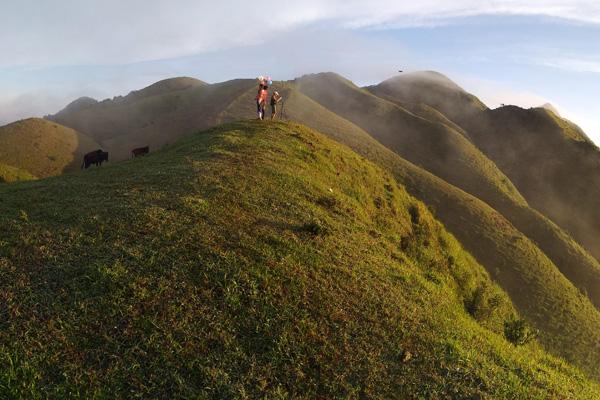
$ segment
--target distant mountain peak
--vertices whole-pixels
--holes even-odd
[[[195,78],[189,77],[178,77],[174,78],[171,78],[159,81],[141,90],[131,92],[127,97],[134,97],[136,98],[147,97],[169,93],[207,85],[207,83]]]
[[[465,91],[461,87],[444,74],[436,71],[414,71],[416,72],[403,73],[399,75],[382,82],[382,84],[389,83],[409,82],[413,83],[436,84],[441,85],[454,90]]]
[[[97,100],[90,97],[85,96],[79,98],[75,100],[65,107],[65,109],[71,111],[82,110],[98,103],[98,101]]]

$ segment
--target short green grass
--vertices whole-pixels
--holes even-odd
[[[145,158],[98,169],[35,182],[0,186],[0,398],[270,398],[507,398],[598,398],[600,389],[569,365],[544,353],[535,343],[516,348],[502,338],[503,323],[515,314],[510,300],[490,279],[485,271],[432,216],[422,203],[409,196],[391,175],[353,152],[298,124],[242,122],[211,129]]]
[[[424,202],[435,211],[436,216],[487,269],[509,294],[526,318],[541,331],[540,339],[553,354],[558,354],[585,368],[590,375],[600,378],[597,366],[600,361],[600,264],[560,228],[517,197],[507,197],[497,188],[489,190],[476,189],[480,198],[474,197],[457,188],[467,189],[470,179],[461,173],[453,186],[435,176],[412,164],[385,148],[357,126],[348,122],[340,123],[341,115],[356,120],[369,132],[403,130],[404,126],[383,126],[374,118],[388,106],[367,96],[349,82],[334,74],[318,74],[301,78],[297,84],[300,89],[339,114],[331,116],[297,94],[292,95],[300,112],[293,111],[299,119],[329,135],[362,155],[392,172],[411,194]],[[427,154],[428,146],[426,140],[419,144],[420,152]],[[403,155],[407,151],[391,146],[398,154]],[[357,98],[363,98],[362,106],[357,106]],[[428,158],[436,158],[435,153],[429,153]],[[419,138],[420,130],[412,135]],[[570,215],[575,218],[578,213],[574,212]]]

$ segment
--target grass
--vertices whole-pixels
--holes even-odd
[[[297,91],[291,90],[284,96],[288,99],[290,117],[304,121],[393,173],[396,179],[404,185],[411,194],[424,202],[434,211],[436,216],[487,269],[511,296],[528,321],[541,331],[541,341],[549,351],[562,356],[583,367],[592,375],[597,376],[597,371],[600,316],[590,300],[598,303],[598,263],[567,235],[544,217],[528,207],[504,201],[494,203],[505,215],[453,186],[409,163],[377,142],[362,129],[321,106]]]
[[[68,171],[79,169],[85,153],[98,149],[100,146],[88,137],[71,129],[43,119],[32,118],[0,127],[0,163],[6,164],[27,172],[32,175],[41,178],[58,175]]]
[[[444,75],[430,71],[405,74],[401,75],[367,88],[371,93],[403,104],[408,103],[427,105],[440,112],[446,117],[463,127],[473,117],[488,108],[476,97],[461,88]]]
[[[487,202],[500,201],[512,201],[518,204],[526,204],[524,199],[506,176],[476,147],[461,133],[444,124],[417,116],[406,109],[357,87],[352,83],[335,74],[319,74],[306,76],[297,80],[298,90],[330,110],[367,131],[377,140],[407,160],[440,177],[450,183]]]
[[[465,137],[477,144],[517,185],[538,210],[544,211],[546,216],[528,206],[521,196],[505,196],[498,190],[486,188],[482,185],[470,185],[468,174],[460,173],[459,179],[449,179],[447,174],[435,173],[440,177],[486,202],[499,212],[548,256],[560,271],[566,277],[600,309],[600,263],[563,230],[547,217],[552,218],[572,234],[591,251],[596,253],[594,244],[598,241],[597,231],[600,227],[596,222],[595,207],[590,200],[596,198],[593,184],[588,189],[589,179],[595,179],[598,153],[596,149],[586,149],[583,133],[576,127],[547,110],[541,109],[524,110],[517,107],[507,107],[492,111],[483,109],[475,104],[462,104],[455,96],[466,96],[461,89],[439,79],[425,76],[418,79],[409,76],[388,81],[377,86],[368,88],[371,92],[409,108],[423,117],[452,126],[434,114],[421,110],[409,101],[426,101],[439,107],[458,121],[468,121]],[[362,125],[369,132],[394,129],[393,125],[381,128],[376,124],[367,122]],[[449,226],[454,226],[456,218],[467,218],[454,212],[442,220]],[[340,114],[349,115],[354,112],[341,106],[349,102],[332,102]],[[397,150],[404,146],[390,146],[402,156],[411,149]],[[492,119],[487,125],[476,126],[487,115]],[[420,151],[427,151],[430,147],[423,141]],[[312,86],[328,87],[322,80]],[[568,157],[566,149],[570,149],[577,153]],[[328,76],[328,80],[339,82],[339,78]],[[569,197],[570,207],[561,200]],[[378,113],[365,108],[364,112],[374,114]],[[430,154],[424,158],[436,158],[435,154]],[[481,240],[476,240],[475,246],[481,246]],[[463,224],[456,226],[457,235]],[[472,242],[462,242],[470,248]],[[573,146],[572,140],[577,141],[577,145]],[[496,179],[509,179],[505,176]],[[571,190],[561,189],[570,186]]]
[[[407,194],[389,173],[310,129],[295,124],[244,122],[213,128],[145,158],[82,173],[0,187],[0,398],[383,398],[598,398],[600,389],[567,364],[545,353],[535,342],[517,349],[502,337],[504,322],[516,314],[508,296],[490,281],[489,275],[433,217],[425,206]],[[476,293],[482,308],[491,307],[490,312],[468,312],[465,304],[472,304]]]
[[[482,117],[472,122],[471,135],[479,147],[502,168],[523,194],[532,206],[553,220],[587,249],[596,259],[600,260],[600,219],[597,212],[597,199],[600,194],[600,170],[599,165],[600,153],[579,128],[545,109],[536,109],[524,110],[517,107],[504,107],[499,109],[486,112]]]
[[[394,104],[376,97],[333,74],[323,74],[296,81],[274,84],[285,97],[287,116],[322,132],[389,170],[413,195],[426,203],[440,219],[478,259],[509,293],[527,320],[542,332],[540,339],[547,349],[583,367],[592,374],[596,373],[598,333],[599,325],[597,311],[590,303],[589,299],[600,305],[600,265],[564,232],[541,214],[530,208],[508,178],[467,139],[468,135],[444,126],[449,124],[438,115],[433,119],[443,124],[424,120]],[[252,80],[237,80],[219,84],[148,97],[128,105],[118,101],[105,102],[82,114],[73,116],[73,121],[88,121],[96,134],[110,136],[111,148],[118,149],[126,156],[131,146],[151,143],[162,144],[183,136],[197,127],[205,127],[242,118],[252,118],[256,83]],[[383,129],[392,139],[405,128],[409,131],[401,145],[389,147],[455,185],[451,185],[408,162],[373,139],[367,131],[381,139],[378,129]],[[327,103],[328,98],[314,95],[324,88],[335,95],[329,110],[317,102]],[[315,79],[313,99],[300,92],[310,90],[310,79]],[[420,115],[433,118],[433,113],[419,111]],[[370,114],[377,117],[371,120],[360,117]],[[353,119],[360,127],[343,117]],[[134,142],[141,137],[145,142]]]
[[[28,180],[33,180],[37,178],[27,172],[4,164],[0,164],[0,183],[12,182]]]
[[[57,122],[71,127],[87,134],[103,145],[112,155],[113,162],[129,159],[131,150],[140,147],[149,146],[152,152],[168,144],[172,144],[183,137],[196,131],[209,128],[220,123],[220,115],[229,104],[251,88],[256,88],[254,80],[238,80],[210,85],[188,78],[175,79],[163,81],[122,98],[107,100],[81,110],[71,112],[67,109],[51,118]],[[251,100],[247,108],[253,110]]]

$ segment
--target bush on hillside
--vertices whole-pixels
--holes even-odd
[[[537,337],[537,332],[531,329],[531,328],[524,319],[514,318],[513,319],[506,321],[504,325],[504,334],[507,340],[516,346],[523,345],[527,344],[533,340]]]
[[[320,236],[329,234],[329,229],[325,223],[318,219],[313,219],[300,227],[301,231],[309,233],[315,236]]]
[[[488,320],[498,308],[501,303],[501,299],[491,286],[484,282],[479,284],[473,292],[464,300],[465,308],[470,315],[478,321]]]

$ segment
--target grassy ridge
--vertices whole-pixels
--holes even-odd
[[[593,372],[598,352],[597,313],[586,299],[581,300],[583,306],[578,306],[581,296],[572,283],[599,305],[598,263],[562,231],[543,216],[530,209],[510,181],[459,132],[451,130],[438,114],[430,112],[422,115],[435,117],[441,124],[429,122],[393,104],[371,95],[330,73],[333,86],[324,79],[313,85],[316,93],[324,90],[334,97],[331,107],[338,115],[318,104],[329,98],[318,95],[312,100],[298,91],[298,82],[275,83],[286,99],[286,113],[291,117],[323,132],[349,146],[364,156],[394,171],[395,176],[405,184],[411,193],[436,209],[437,215],[502,283],[529,320],[544,332],[541,340],[548,348]],[[208,126],[224,121],[254,117],[253,100],[256,88],[253,80],[238,80],[166,96],[152,96],[137,105],[150,104],[153,111],[139,114],[141,123],[148,125],[150,116],[161,116],[164,129],[173,138],[186,133],[181,126]],[[414,166],[383,147],[358,126],[347,120],[342,116],[360,118],[354,120],[371,133],[376,128],[386,129],[393,136],[394,120],[398,127],[419,128],[411,131],[411,143],[394,148],[414,161],[425,165],[456,185],[479,196],[494,208]],[[446,147],[455,149],[445,161],[460,168],[451,169],[438,159],[439,151],[445,152]],[[440,139],[437,135],[449,135],[449,142],[443,140],[429,147],[430,140]],[[184,125],[175,125],[169,132],[170,119],[175,118]],[[306,89],[306,80],[300,80],[300,89]],[[367,121],[358,117],[371,115],[372,119]],[[397,116],[391,119],[385,116],[387,112]],[[154,127],[139,132],[151,132]],[[114,101],[109,107],[117,108]]]
[[[301,119],[307,118],[314,127],[392,172],[412,195],[422,200],[435,211],[436,215],[480,261],[505,288],[531,323],[542,330],[542,340],[550,350],[586,367],[591,374],[597,374],[596,365],[600,340],[597,331],[600,321],[597,309],[560,273],[564,269],[582,287],[594,283],[597,275],[596,262],[557,227],[530,209],[515,207],[511,218],[522,218],[523,223],[535,237],[538,244],[543,244],[558,263],[554,264],[534,243],[498,212],[486,204],[408,162],[380,144],[360,128],[326,109],[300,93],[292,91],[288,95],[290,117]],[[593,299],[597,300],[595,288],[589,292],[594,294]]]
[[[368,132],[380,142],[396,152],[404,158],[489,203],[493,199],[515,202],[519,204],[527,204],[523,198],[510,181],[491,161],[464,136],[447,125],[430,121],[415,115],[394,103],[387,101],[359,88],[339,75],[329,73],[304,76],[296,81],[298,90],[342,117],[349,120]]]
[[[71,112],[67,109],[50,118],[55,121],[86,133],[102,144],[113,156],[113,160],[124,160],[130,158],[130,151],[135,148],[149,145],[152,152],[162,147],[196,131],[208,128],[219,124],[219,114],[234,100],[251,87],[255,88],[255,82],[251,80],[237,80],[209,85],[195,80],[191,82],[188,78],[178,78],[161,82],[124,97],[93,104],[81,109]],[[252,109],[252,104],[248,104],[248,108]]]
[[[504,107],[499,109],[488,111],[479,118],[472,121],[469,130],[475,143],[495,161],[519,188],[531,205],[549,217],[570,234],[598,259],[600,259],[600,219],[597,212],[597,200],[600,193],[600,153],[579,128],[569,122],[558,117],[550,111],[542,109],[523,110],[517,107]]]
[[[500,173],[497,167],[475,150],[473,145],[463,146],[467,139],[463,138],[462,144],[446,162],[445,168],[436,168],[434,160],[439,158],[435,147],[431,146],[429,140],[423,137],[428,127],[424,127],[410,134],[414,143],[408,143],[399,137],[389,140],[385,138],[408,128],[403,121],[390,122],[389,113],[399,113],[399,109],[391,108],[386,101],[367,95],[350,83],[333,74],[321,74],[300,79],[300,89],[342,116],[352,119],[384,144],[402,156],[419,164],[423,163],[429,171],[486,202],[499,212],[549,256],[558,269],[600,308],[600,264],[569,236],[546,217],[529,207],[520,194],[512,195],[516,190],[507,177]],[[448,214],[449,220],[443,222],[449,225],[455,223],[457,218],[466,218],[466,216]],[[480,162],[471,162],[469,169],[473,169],[467,173],[456,164],[470,165],[465,160],[476,159]],[[402,93],[395,95],[393,90],[396,86],[386,89],[389,96],[400,98]],[[313,119],[312,111],[305,114],[307,122]],[[502,191],[503,181],[508,181],[508,190]],[[325,132],[330,132],[329,127],[316,127]],[[455,234],[459,235],[461,225],[457,223]],[[511,165],[519,165],[520,160],[511,160]],[[499,139],[498,147],[503,148],[504,140]],[[304,108],[314,110],[308,104],[301,104]],[[442,148],[451,147],[446,140]],[[521,165],[518,169],[528,170],[526,166]],[[464,244],[478,246],[480,242]],[[499,133],[493,137],[502,138]],[[522,159],[530,160],[531,155]],[[554,198],[549,194],[545,199]]]
[[[414,104],[424,103],[443,111],[446,115],[462,124],[464,134],[486,154],[510,179],[538,212],[522,204],[509,201],[500,197],[480,197],[509,219],[518,229],[536,242],[566,276],[600,308],[600,303],[599,224],[595,205],[597,180],[598,151],[579,127],[543,108],[527,110],[512,106],[492,110],[482,107],[482,103],[446,78],[432,73],[405,74],[368,88],[370,92],[403,106],[415,109]],[[428,119],[440,120],[440,118],[418,109],[414,111]],[[579,243],[575,241],[561,229],[568,231]]]
[[[415,108],[409,102],[423,101],[438,107],[465,124],[464,136],[470,139],[509,176],[532,204],[543,214],[523,204],[498,196],[481,197],[538,245],[568,279],[592,300],[596,306],[600,308],[600,263],[589,253],[596,253],[594,245],[598,240],[595,211],[588,200],[597,198],[593,192],[596,185],[589,185],[589,179],[595,179],[596,164],[593,160],[595,151],[586,136],[577,126],[545,109],[524,110],[518,107],[506,107],[496,110],[482,110],[459,86],[424,75],[418,75],[393,79],[369,88],[371,92],[404,106]],[[419,112],[422,116],[439,120],[434,114]],[[570,196],[571,207],[566,206],[564,200]],[[576,147],[576,156],[567,156]],[[577,239],[578,243],[562,229],[566,230]],[[561,225],[561,230],[549,217]]]
[[[488,108],[478,98],[467,92],[445,76],[436,72],[426,71],[401,75],[387,80],[377,85],[367,88],[371,93],[396,102],[423,104],[432,107],[463,128],[471,118],[478,115]]]
[[[88,137],[69,128],[41,119],[32,118],[0,127],[0,163],[6,164],[27,172],[32,175],[41,178],[58,175],[64,172],[79,169],[84,154],[99,148],[98,144]]]
[[[566,364],[545,354],[534,344],[516,349],[496,334],[513,311],[509,298],[492,283],[484,269],[435,221],[426,208],[397,185],[393,177],[349,150],[300,125],[247,123],[227,125],[192,137],[148,158],[44,181],[0,187],[0,383],[0,397],[45,398],[201,397],[224,398],[419,398],[474,397],[513,398],[592,398],[600,395],[599,389]],[[464,304],[472,302],[475,291],[488,294],[469,315]]]

